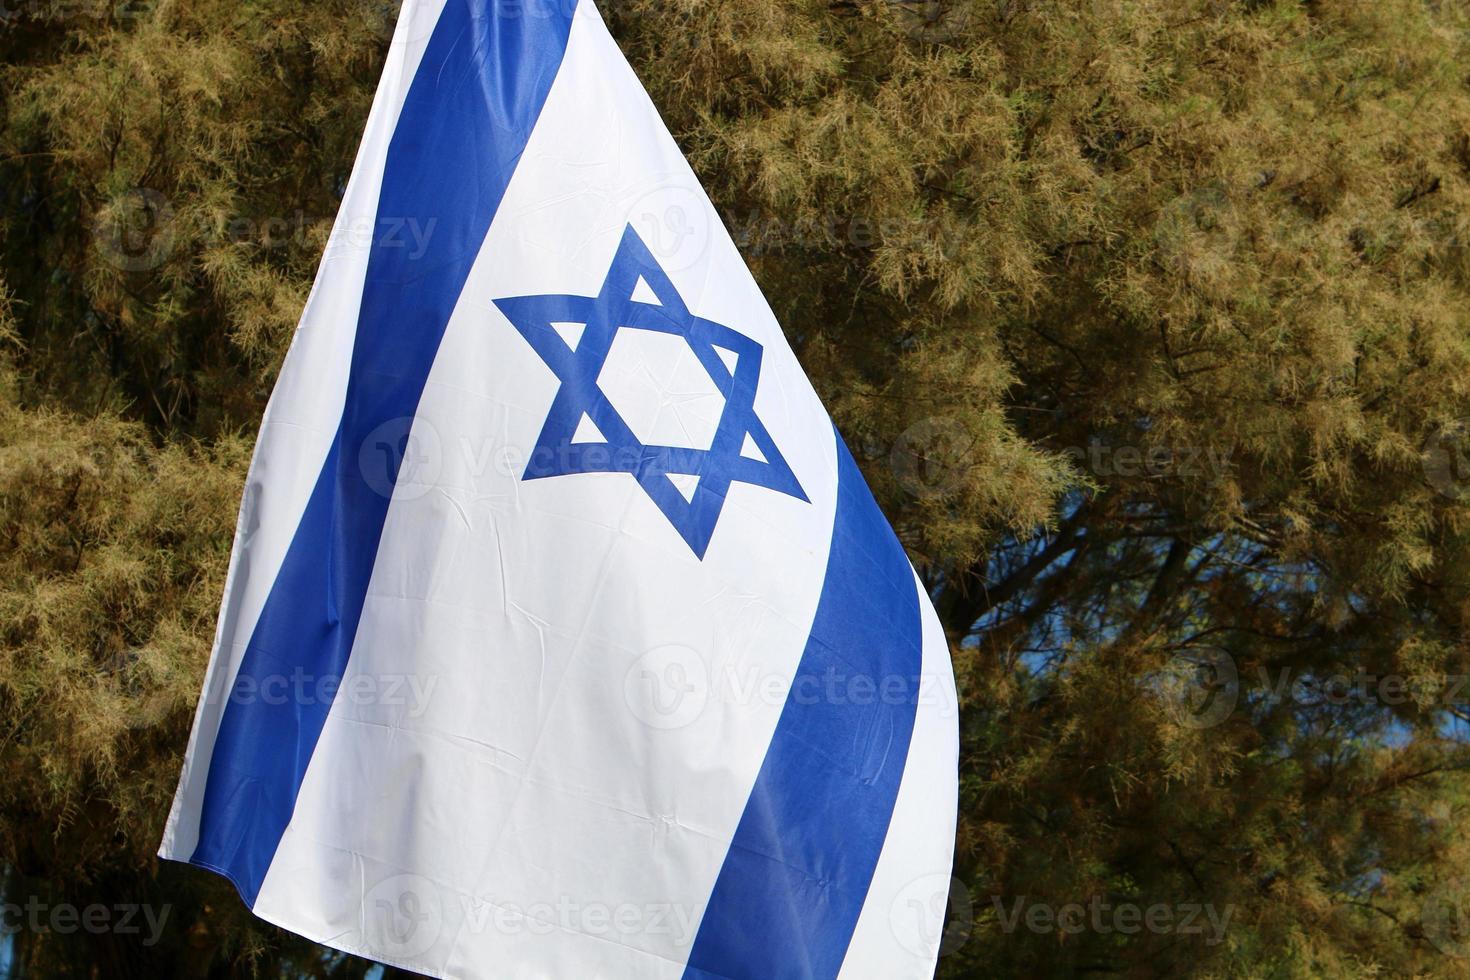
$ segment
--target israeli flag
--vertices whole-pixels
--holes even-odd
[[[522,0],[406,0],[330,246],[264,420],[245,494],[210,668],[160,854],[226,875],[258,916],[319,942],[432,976],[516,978],[907,978],[933,975],[949,883],[957,804],[957,710],[946,642],[925,592],[710,203],[589,0],[544,7]]]

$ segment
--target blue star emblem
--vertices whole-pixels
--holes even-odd
[[[503,298],[493,301],[561,382],[522,478],[528,480],[587,473],[625,473],[631,475],[699,558],[704,558],[732,482],[756,485],[806,501],[805,493],[754,409],[763,349],[758,342],[726,326],[695,316],[631,225],[626,230],[597,297],[557,294]],[[724,400],[708,447],[658,445],[640,440],[598,382],[620,330],[647,331],[683,339]]]

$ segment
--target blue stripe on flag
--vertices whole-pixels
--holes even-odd
[[[560,66],[571,27],[572,4],[529,5],[517,0],[448,0],[431,36],[390,141],[340,427],[243,657],[236,689],[253,679],[257,691],[283,688],[283,678],[341,678],[351,652],[387,513],[402,454],[385,453],[386,479],[369,482],[359,467],[359,448],[373,435],[398,426],[395,438],[405,438],[452,311]],[[331,707],[329,699],[232,698],[224,710],[208,773],[198,843],[190,861],[229,877],[252,907],[293,811],[305,772]],[[428,240],[419,248],[408,248],[400,230],[408,219],[417,220]]]
[[[911,566],[839,435],[838,495],[829,563],[812,630],[766,756],[711,895],[684,974],[685,980],[764,980],[837,977],[886,837],[906,761],[915,718],[922,655],[918,595]]]

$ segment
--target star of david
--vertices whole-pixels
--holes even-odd
[[[732,482],[761,487],[807,501],[805,493],[754,408],[763,350],[758,342],[728,327],[694,315],[631,224],[626,228],[598,296],[556,294],[502,298],[493,302],[561,381],[522,479],[529,480],[589,473],[625,473],[632,476],[700,560],[704,558]],[[684,340],[724,401],[708,447],[652,444],[639,438],[598,381],[620,331],[648,331]]]

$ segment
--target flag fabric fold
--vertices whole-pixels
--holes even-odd
[[[435,977],[931,977],[948,893],[957,801],[957,707],[946,642],[926,594],[723,226],[590,0],[405,0],[358,157],[311,297],[264,418],[241,510],[214,650],[160,855],[224,874],[258,916],[319,942]]]

